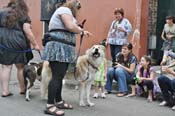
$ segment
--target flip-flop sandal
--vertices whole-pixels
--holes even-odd
[[[62,103],[57,103],[56,106],[57,108],[62,109],[71,109],[69,110],[73,109],[72,105],[71,105],[67,103],[63,100]]]
[[[50,106],[50,107],[46,107],[46,109],[44,111],[45,114],[57,116],[63,116],[64,114],[65,113],[59,114],[56,112],[60,111],[56,106]],[[57,108],[53,111],[50,111],[51,107],[52,108],[55,107]]]
[[[126,93],[119,93],[118,92],[117,97],[123,97],[127,95]]]
[[[9,93],[6,95],[1,95],[1,97],[8,97],[13,95],[13,93]]]
[[[133,94],[129,94],[129,95],[124,96],[126,97],[135,97],[137,95]]]

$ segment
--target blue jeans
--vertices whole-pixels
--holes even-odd
[[[112,60],[113,63],[116,59],[116,55],[120,52],[121,52],[122,45],[111,45],[110,43],[110,49]]]
[[[119,67],[117,68],[110,67],[107,72],[107,78],[106,87],[105,85],[106,90],[110,92],[112,89],[112,83],[114,78],[118,83],[118,88],[119,92],[127,92],[128,90],[127,82],[129,79],[130,81],[132,77],[131,74],[124,69]]]
[[[165,101],[169,103],[171,103],[173,92],[175,92],[175,79],[171,80],[167,77],[163,75],[164,76],[162,76],[158,78],[158,82],[160,87]]]

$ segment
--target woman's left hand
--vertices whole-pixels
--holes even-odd
[[[34,45],[36,46],[33,46],[34,49],[38,51],[40,51],[40,48],[38,44]]]
[[[139,79],[139,83],[143,83],[142,82],[144,79],[140,77]]]

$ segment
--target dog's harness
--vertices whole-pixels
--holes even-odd
[[[89,64],[93,69],[97,70],[95,72],[99,71],[98,70],[98,67],[94,66],[93,64],[88,61],[90,60],[87,60],[88,64],[88,68],[87,77],[83,80],[80,81],[83,82],[84,82],[89,79]]]
[[[88,66],[91,65],[92,67],[93,68],[97,70],[95,71],[98,71],[98,67],[94,66],[89,60],[87,60],[88,64]]]

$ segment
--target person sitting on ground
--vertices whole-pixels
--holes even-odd
[[[162,66],[166,64],[167,64],[168,59],[171,58],[172,59],[173,58],[174,60],[175,56],[175,53],[171,51],[165,51],[161,62],[160,65]],[[173,65],[172,63],[171,65]]]
[[[132,53],[132,49],[133,47],[131,43],[124,43],[126,44],[122,45],[122,51],[116,55],[116,61],[113,67],[110,67],[107,72],[107,82],[105,87],[108,93],[111,93],[112,87],[112,83],[114,78],[117,82],[118,80],[118,85],[119,93],[116,95],[119,97],[125,96],[126,95],[128,91],[128,87],[127,82],[128,82],[134,77],[135,73],[136,66],[137,62],[137,60],[136,56]]]
[[[154,86],[153,81],[155,76],[153,67],[151,67],[151,61],[150,57],[149,57],[145,55],[145,56],[142,57],[141,60],[139,68],[136,75],[137,75],[135,79],[134,77],[131,82],[132,93],[128,95],[127,96],[127,97],[131,97],[136,95],[136,86],[135,86],[137,83],[144,93],[145,90],[144,89],[144,86],[146,86],[148,91],[148,96],[147,100],[151,102],[153,99],[153,88]]]
[[[167,76],[163,75],[158,78],[158,82],[162,92],[164,99],[164,101],[163,101],[158,105],[163,106],[167,105],[169,106],[173,106],[172,109],[173,110],[175,111],[175,98],[172,96],[175,96],[175,77],[174,79],[175,74],[175,70],[172,68],[168,68],[167,66],[163,66],[162,69],[163,72],[168,74],[172,74],[174,76],[169,77],[171,76]]]

